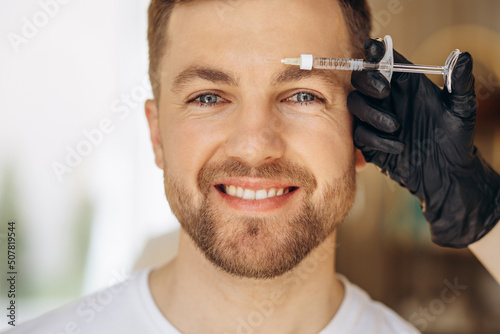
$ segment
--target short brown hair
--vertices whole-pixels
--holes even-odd
[[[149,60],[150,58],[149,70],[149,74],[155,98],[159,99],[159,87],[160,79],[157,72],[160,65],[160,61],[164,53],[166,43],[167,27],[171,13],[175,4],[188,2],[193,0],[152,0],[148,12],[149,21],[148,26]],[[352,44],[354,56],[358,57],[362,57],[364,53],[364,43],[369,38],[371,27],[371,15],[369,7],[366,0],[337,0],[341,6],[346,22]]]

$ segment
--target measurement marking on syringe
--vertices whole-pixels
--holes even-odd
[[[350,64],[349,59],[335,58],[327,58],[319,57],[315,59],[318,65],[323,67],[326,66],[330,68],[351,68]]]

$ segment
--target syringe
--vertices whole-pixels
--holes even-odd
[[[444,66],[433,66],[409,64],[394,63],[393,56],[392,40],[390,36],[385,36],[384,40],[386,51],[385,55],[379,63],[368,62],[362,59],[313,57],[311,54],[303,54],[298,58],[285,58],[280,61],[284,64],[296,65],[305,70],[311,70],[312,68],[323,69],[360,71],[367,70],[377,70],[384,74],[389,81],[392,76],[392,72],[399,72],[429,74],[438,74],[443,75],[446,86],[451,94],[452,88],[451,79],[452,73],[460,53],[458,49],[454,50],[449,56]]]

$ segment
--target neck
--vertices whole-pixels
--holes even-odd
[[[287,273],[277,278],[263,280],[235,277],[213,266],[195,246],[189,236],[181,229],[178,255],[175,259],[152,273],[149,281],[153,297],[160,310],[170,323],[184,333],[255,333],[318,333],[329,323],[338,309],[343,299],[343,286],[335,277],[334,263],[335,249],[335,232],[315,249],[297,266]]]

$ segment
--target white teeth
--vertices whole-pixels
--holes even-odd
[[[255,200],[255,191],[249,190],[250,189],[245,189],[243,195],[243,199],[250,200]]]
[[[290,187],[277,189],[276,188],[272,188],[268,190],[262,189],[255,191],[232,185],[224,185],[224,189],[227,195],[238,197],[247,200],[258,200],[265,199],[286,194],[290,192]]]
[[[268,198],[267,192],[264,188],[263,190],[260,190],[256,191],[255,199],[257,200],[264,199]]]
[[[226,190],[227,194],[232,195],[230,196],[235,196],[237,192],[236,187],[232,185],[228,186],[226,186]]]

